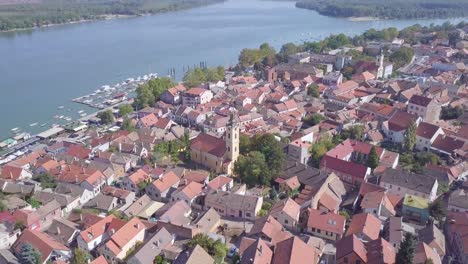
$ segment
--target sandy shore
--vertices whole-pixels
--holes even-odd
[[[346,18],[350,21],[355,22],[372,21],[376,21],[381,20],[381,18],[375,17],[348,17],[350,18]]]

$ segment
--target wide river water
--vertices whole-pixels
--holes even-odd
[[[396,27],[400,29],[418,23],[424,25],[443,23],[448,20],[396,20],[352,22],[346,19],[324,17],[313,11],[295,8],[294,2],[278,2],[251,0],[231,0],[224,3],[188,10],[151,16],[90,22],[49,27],[34,30],[0,33],[0,139],[11,136],[11,128],[19,127],[23,130],[36,133],[47,128],[57,121],[52,117],[59,114],[77,118],[77,111],[82,109],[89,113],[91,109],[71,102],[71,99],[85,94],[97,89],[106,84],[114,84],[122,81],[129,77],[141,76],[150,72],[166,75],[169,68],[175,68],[178,78],[183,72],[183,68],[204,61],[210,66],[235,64],[241,49],[248,47],[257,47],[265,41],[277,48],[287,42],[301,42],[305,40],[319,40],[331,34],[344,33],[350,35],[359,34],[370,28]],[[33,123],[47,123],[47,127],[29,126]],[[463,19],[452,19],[448,21],[456,23]],[[58,111],[57,107],[63,105],[64,109]]]

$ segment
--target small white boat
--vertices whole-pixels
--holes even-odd
[[[58,109],[63,109],[65,107],[63,106],[59,106]]]
[[[14,132],[19,130],[19,128],[17,127],[14,128],[10,130]]]
[[[80,113],[80,117],[83,117],[87,115],[86,113],[82,113],[81,115]]]
[[[83,110],[79,110],[78,113],[80,114],[84,112]]]
[[[44,127],[47,123],[44,123],[40,125],[40,127]]]
[[[62,119],[65,117],[62,115],[61,115],[57,118]]]
[[[29,125],[32,127],[38,125],[38,123],[33,123]]]

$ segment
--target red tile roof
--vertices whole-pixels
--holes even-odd
[[[372,240],[378,239],[380,232],[381,222],[378,218],[371,214],[365,213],[361,213],[353,216],[352,220],[348,229],[346,235],[357,234],[362,234],[368,236]]]
[[[318,263],[319,259],[319,254],[315,248],[307,244],[297,237],[293,235],[293,237],[287,239],[280,242],[276,245],[273,257],[272,264],[282,264],[286,263],[293,264],[303,264],[304,262],[311,263]]]
[[[92,150],[81,145],[73,145],[69,147],[66,153],[66,155],[76,157],[80,159],[87,159],[91,153],[92,151]]]
[[[359,256],[364,263],[367,263],[367,251],[365,245],[358,237],[353,234],[348,236],[347,236],[340,240],[336,243],[336,259],[339,260],[349,255],[354,252],[357,256]]]
[[[69,251],[69,248],[60,243],[48,235],[39,231],[34,231],[26,229],[17,240],[12,247],[14,252],[18,254],[20,251],[22,245],[27,243],[30,244],[37,250],[41,253],[41,258],[43,263],[47,259],[52,252],[54,250]]]
[[[445,152],[450,154],[454,152],[455,150],[460,149],[464,146],[465,142],[461,140],[448,136],[443,135],[439,135],[435,140],[432,145],[432,148],[434,148]]]
[[[435,134],[438,131],[439,127],[429,123],[423,122],[421,122],[418,126],[416,130],[416,135],[427,139],[431,139]]]
[[[191,142],[191,149],[193,149],[197,150],[201,152],[209,153],[217,157],[223,157],[227,149],[226,150],[226,145],[223,139],[219,138],[206,134],[203,133],[199,135]]]
[[[127,244],[139,233],[146,228],[142,221],[137,218],[133,218],[126,223],[118,230],[112,235],[110,240],[105,245],[117,256]]]
[[[367,167],[361,164],[356,163],[343,160],[333,157],[328,156],[324,156],[320,163],[320,169],[332,170],[338,173],[343,174],[349,175],[355,178],[364,180],[367,175]]]
[[[325,213],[318,210],[313,209],[309,209],[309,217],[307,223],[307,227],[319,229],[323,231],[331,232],[340,235],[344,233],[346,219],[344,216],[334,213]]]
[[[394,115],[392,116],[388,122],[389,126],[389,129],[393,131],[402,131],[407,129],[411,124],[411,123],[416,121],[417,120],[417,116],[401,111],[396,111]]]
[[[23,173],[23,168],[9,165],[6,165],[2,168],[1,172],[1,176],[3,179],[15,181],[18,180],[21,175],[22,171]]]
[[[159,179],[155,180],[152,184],[156,189],[157,190],[162,193],[169,189],[170,187],[174,185],[181,180],[179,178],[173,171],[170,171],[166,173]]]
[[[409,103],[414,104],[421,106],[426,107],[429,105],[432,100],[432,99],[422,96],[418,95],[414,95],[410,98]]]
[[[208,187],[214,190],[220,190],[222,187],[231,182],[233,182],[233,180],[232,178],[220,175],[219,175],[208,183]]]

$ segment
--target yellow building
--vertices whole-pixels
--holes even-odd
[[[190,147],[191,149],[191,160],[217,173],[221,173],[232,174],[234,168],[234,164],[239,155],[239,125],[237,118],[231,117],[231,120],[226,130],[224,139],[203,133],[197,136],[192,142]]]

